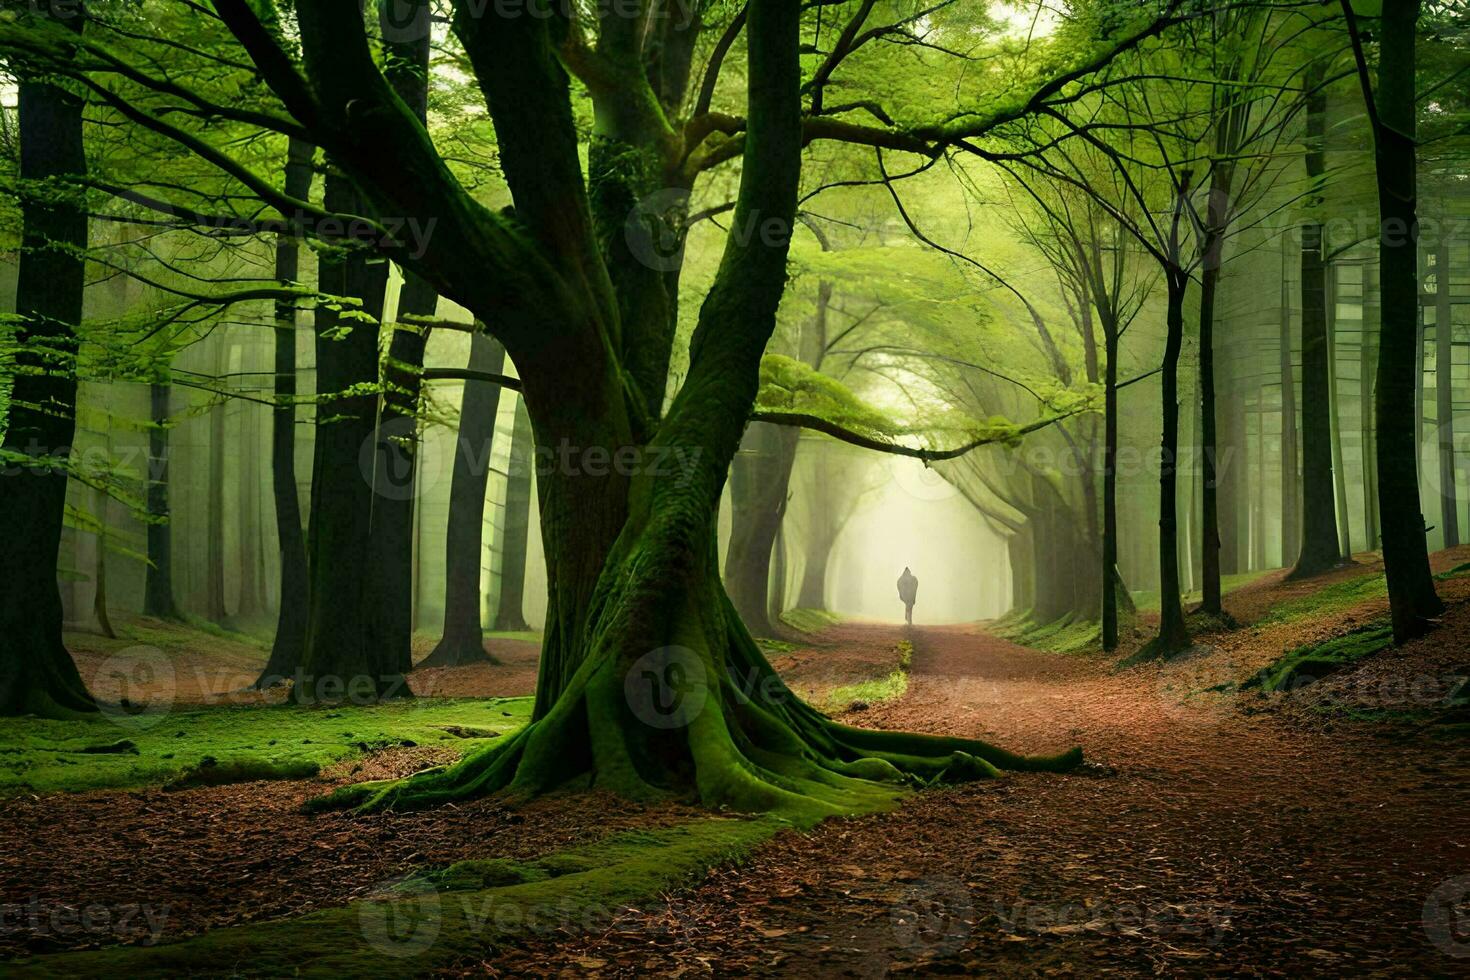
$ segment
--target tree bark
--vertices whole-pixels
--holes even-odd
[[[16,292],[17,346],[4,448],[29,458],[6,469],[0,479],[0,621],[0,715],[35,714],[57,718],[96,708],[62,639],[63,613],[57,577],[68,478],[65,466],[75,432],[77,327],[81,320],[88,227],[83,201],[67,193],[31,191],[21,196],[22,238]],[[20,179],[40,182],[85,174],[82,99],[12,64],[19,76]],[[80,33],[84,18],[70,17],[61,22]]]
[[[422,374],[429,329],[409,322],[411,317],[432,317],[439,297],[434,287],[413,270],[405,268],[386,356],[380,368],[382,393],[375,435],[374,499],[370,519],[370,564],[374,597],[366,609],[370,640],[391,655],[396,670],[404,674],[412,669],[414,541],[414,515],[418,497],[417,475]],[[387,39],[384,75],[397,95],[421,123],[426,121],[431,31],[423,30],[401,39]],[[428,8],[427,0],[411,0],[413,6]]]
[[[1223,187],[1212,187],[1207,224],[1208,229],[1204,253],[1206,257],[1201,279],[1199,338],[1199,365],[1201,392],[1201,526],[1202,612],[1214,616],[1223,616],[1218,495],[1216,392],[1213,334],[1216,298],[1220,274],[1224,199],[1229,195],[1229,183],[1227,178]],[[1216,181],[1224,168],[1215,167]]]
[[[361,312],[372,319],[344,321],[331,306],[318,305],[315,321],[318,404],[308,538],[309,618],[306,651],[291,692],[297,703],[370,700],[409,694],[402,667],[405,652],[381,645],[371,604],[377,601],[376,572],[360,555],[372,532],[375,499],[373,475],[378,465],[377,397],[370,393],[378,381],[378,344],[387,275],[386,261],[369,259],[360,249],[319,259],[319,288],[325,294],[359,299]],[[361,204],[345,177],[331,172],[326,179],[326,208],[353,213]]]
[[[1119,641],[1118,614],[1117,490],[1118,412],[1117,364],[1119,349],[1119,337],[1116,325],[1105,317],[1103,326],[1105,355],[1104,374],[1104,424],[1102,509],[1103,513],[1101,547],[1101,643],[1104,651],[1115,650]]]
[[[280,594],[275,635],[269,660],[255,686],[268,687],[285,679],[303,664],[310,611],[306,545],[296,473],[296,397],[298,392],[296,350],[297,337],[296,304],[290,300],[280,300],[275,303],[273,333],[275,403],[272,410],[272,488],[277,530]],[[287,195],[300,200],[309,199],[313,180],[314,146],[294,138],[289,142],[283,189]],[[275,278],[284,285],[300,280],[300,242],[293,234],[281,235],[276,241]]]
[[[1428,631],[1444,608],[1436,593],[1429,563],[1425,524],[1420,499],[1415,432],[1416,369],[1420,314],[1417,246],[1416,37],[1420,0],[1384,5],[1381,25],[1375,142],[1381,228],[1380,257],[1382,303],[1375,411],[1379,514],[1394,636],[1397,644]]]
[[[228,617],[225,594],[225,569],[224,488],[227,398],[219,397],[209,410],[209,433],[205,568],[205,619],[222,625]],[[211,338],[215,346],[215,374],[222,377],[229,371],[228,340],[221,334]]]
[[[508,461],[505,503],[497,543],[499,561],[493,564],[499,574],[499,594],[492,629],[503,632],[521,632],[529,628],[524,616],[524,587],[528,542],[534,456],[534,434],[523,399],[517,398]]]
[[[795,458],[798,430],[756,422],[750,425],[743,441],[743,448],[734,461],[731,476],[732,530],[725,566],[725,583],[732,603],[750,631],[757,636],[772,636],[775,632],[769,613],[772,550],[786,510],[790,475]]]
[[[1453,327],[1451,313],[1450,253],[1448,243],[1442,240],[1436,250],[1437,283],[1436,306],[1436,407],[1442,535],[1445,548],[1452,548],[1460,544],[1456,472],[1455,444],[1453,352]]]
[[[1160,468],[1159,564],[1160,572],[1160,622],[1158,635],[1143,651],[1149,656],[1171,656],[1189,647],[1190,639],[1183,613],[1178,556],[1177,481],[1179,403],[1178,392],[1178,366],[1184,331],[1184,300],[1189,278],[1175,269],[1167,272],[1167,334],[1161,377],[1162,401],[1162,430]]]
[[[144,614],[166,620],[181,620],[172,585],[172,527],[169,503],[169,459],[170,385],[166,382],[156,382],[149,385],[150,399],[149,454],[147,462],[147,510],[149,517],[147,532],[148,565],[145,573]]]
[[[481,616],[482,603],[481,578],[484,508],[501,386],[472,379],[464,383],[451,482],[445,550],[445,607],[442,637],[435,649],[418,666],[456,666],[479,662],[498,662],[485,648]],[[497,374],[503,370],[504,347],[479,330],[472,334],[469,367],[475,371]]]
[[[1324,228],[1320,222],[1310,221],[1302,226],[1301,267],[1302,310],[1302,372],[1303,512],[1301,549],[1290,578],[1303,578],[1321,573],[1340,564],[1341,546],[1337,535],[1336,496],[1332,464],[1332,420],[1335,410],[1331,397]],[[1326,94],[1321,84],[1321,68],[1308,77],[1306,173],[1317,190],[1325,176],[1325,155],[1323,145],[1325,136]]]

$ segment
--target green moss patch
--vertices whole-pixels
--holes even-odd
[[[1101,634],[1100,624],[1097,620],[1078,619],[1068,616],[1050,623],[1036,623],[1028,612],[1011,615],[993,625],[990,632],[1003,639],[1038,650],[1056,653],[1077,653],[1097,648],[1100,644]]]
[[[817,633],[841,622],[841,617],[827,610],[798,608],[783,612],[780,616],[781,621],[787,626],[802,633]]]
[[[703,878],[712,867],[744,858],[753,848],[789,825],[770,818],[751,820],[710,818],[671,828],[616,834],[598,843],[525,862],[497,860],[468,861],[382,885],[369,899],[291,919],[219,929],[174,943],[150,947],[133,946],[32,958],[6,965],[6,975],[23,978],[228,976],[241,977],[398,977],[424,975],[485,955],[496,945],[516,936],[546,935],[606,928],[621,908],[650,901]]]
[[[532,698],[509,699],[421,699],[373,705],[350,705],[308,708],[296,706],[216,706],[72,720],[0,717],[0,793],[76,791],[158,785],[215,785],[255,778],[303,778],[337,761],[391,746],[432,745],[468,752],[523,727],[529,720]]]
[[[1363,658],[1390,647],[1393,641],[1391,622],[1380,620],[1364,628],[1319,644],[1298,647],[1247,680],[1241,687],[1269,692],[1294,690],[1338,671]]]
[[[911,668],[914,649],[912,641],[902,640],[896,644],[895,651],[898,656],[897,668],[884,677],[833,688],[827,696],[826,705],[828,712],[835,713],[851,710],[858,710],[902,697],[906,693],[908,685],[908,675]]]
[[[1362,602],[1387,597],[1386,580],[1382,572],[1352,578],[1332,583],[1305,595],[1286,600],[1273,606],[1261,621],[1262,625],[1280,623],[1287,623],[1310,617],[1329,616],[1348,609]]]

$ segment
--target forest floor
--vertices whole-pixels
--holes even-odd
[[[1208,636],[1178,661],[1115,671],[1116,656],[1047,654],[992,637],[981,626],[838,625],[771,657],[794,690],[854,724],[980,737],[1028,753],[1084,745],[1090,762],[1072,776],[1028,775],[918,795],[893,812],[823,823],[810,833],[781,832],[739,863],[720,865],[693,888],[660,890],[584,928],[533,929],[496,941],[494,952],[459,950],[437,964],[446,975],[880,976],[955,973],[1026,976],[1244,973],[1248,975],[1470,975],[1465,903],[1470,899],[1470,752],[1426,711],[1470,666],[1470,577],[1440,583],[1451,606],[1434,636],[1373,657],[1289,695],[1239,694],[1227,689],[1295,647],[1355,630],[1382,617],[1381,573],[1362,555],[1358,564],[1305,584],[1268,574],[1226,598],[1241,628]],[[236,705],[231,694],[264,654],[208,637],[212,651],[174,685],[178,732],[223,716],[243,746],[302,741],[292,752],[322,765],[316,777],[165,790],[155,771],[129,773],[126,789],[45,792],[37,769],[18,769],[0,802],[0,957],[160,939],[344,906],[416,870],[470,858],[532,859],[629,832],[658,832],[699,818],[685,806],[645,807],[598,795],[553,796],[516,810],[485,800],[420,814],[302,816],[298,804],[340,783],[399,775],[445,760],[524,721],[525,701],[473,702],[468,696],[528,694],[534,681],[522,647],[508,640],[509,665],[414,673],[415,687],[434,695],[400,716],[313,711],[310,732],[282,725],[284,708]],[[45,928],[59,910],[100,910],[111,915],[104,928]],[[146,624],[134,627],[183,676],[188,652]],[[174,737],[173,723],[131,736],[145,760],[164,758],[148,740]],[[104,662],[139,638],[77,643]],[[157,701],[153,680],[130,669],[119,679]],[[1450,571],[1470,554],[1437,554],[1436,569]],[[878,684],[901,670],[906,640],[913,653],[901,684]]]

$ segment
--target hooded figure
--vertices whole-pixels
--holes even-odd
[[[906,566],[897,582],[898,595],[905,605],[905,611],[906,623],[912,624],[912,610],[916,600],[918,581],[909,568]]]

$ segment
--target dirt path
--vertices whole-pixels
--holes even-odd
[[[1199,688],[1200,663],[1112,674],[1099,662],[1032,651],[967,628],[870,627],[864,646],[882,650],[908,635],[916,645],[909,691],[903,699],[850,716],[851,723],[967,735],[1038,753],[1081,743],[1091,760],[1086,770],[1066,777],[1028,775],[920,796],[897,812],[825,824],[809,835],[784,834],[743,867],[716,873],[706,884],[659,907],[626,914],[604,935],[550,938],[503,951],[492,963],[500,974],[853,976],[954,972],[1013,976],[1239,973],[1250,975],[1470,975],[1470,939],[1462,923],[1470,882],[1470,766],[1462,744],[1393,741],[1352,731],[1298,731],[1274,715],[1240,715],[1228,700],[1181,703],[1176,692]]]

